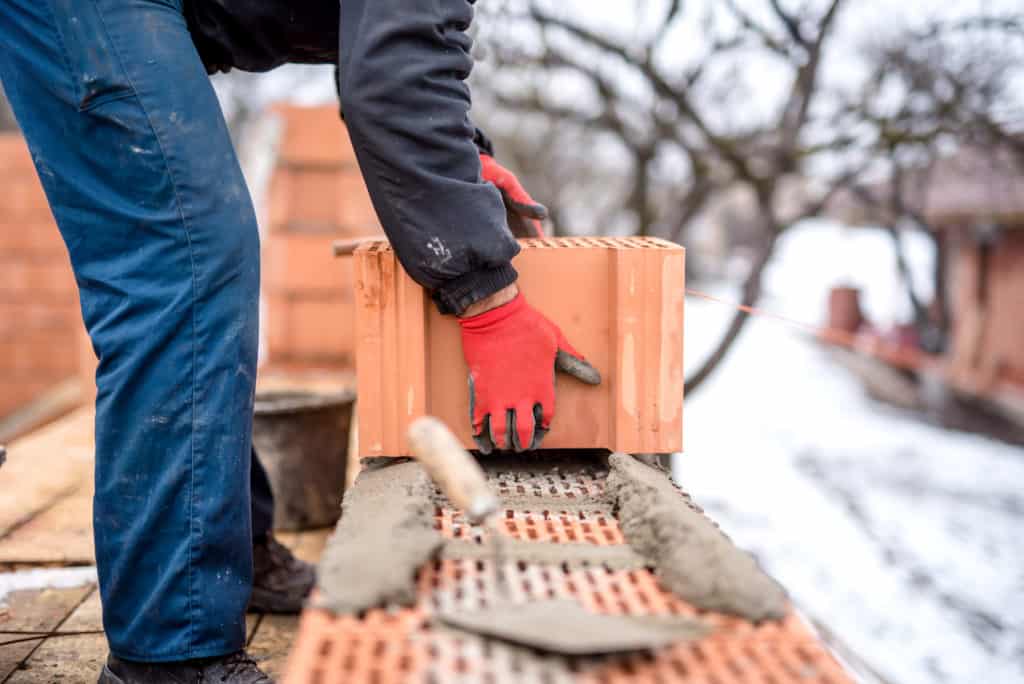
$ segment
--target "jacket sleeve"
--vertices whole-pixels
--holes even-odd
[[[441,312],[461,313],[466,307],[516,281],[517,275],[510,262],[520,249],[507,226],[503,202],[497,189],[482,180],[474,128],[469,119],[470,93],[465,81],[472,69],[471,40],[466,32],[473,17],[472,0],[342,0],[340,17],[339,96],[354,149],[378,216],[403,267],[418,283],[431,290]]]

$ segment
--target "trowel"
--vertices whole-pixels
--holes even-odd
[[[706,633],[706,629],[699,621],[677,616],[645,617],[599,614],[591,612],[574,599],[545,599],[521,603],[510,600],[502,567],[501,536],[498,525],[501,502],[488,485],[483,470],[442,421],[432,417],[422,417],[411,424],[408,433],[410,451],[452,503],[462,510],[471,524],[484,524],[488,529],[497,576],[499,599],[483,610],[446,610],[439,613],[439,620],[450,627],[544,651],[572,656],[608,654],[660,648],[674,642],[696,639]]]

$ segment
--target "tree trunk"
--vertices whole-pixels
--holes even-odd
[[[685,380],[685,387],[688,397],[692,395],[715,370],[728,354],[745,326],[749,317],[748,313],[738,309],[724,334],[715,348],[700,367]],[[760,298],[763,273],[773,253],[777,232],[772,230],[752,265],[744,283],[741,304],[748,307],[754,306]]]

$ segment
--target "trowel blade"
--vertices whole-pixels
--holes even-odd
[[[483,610],[469,611],[442,611],[438,617],[446,625],[465,631],[552,653],[571,656],[595,655],[659,649],[672,643],[697,639],[707,633],[707,627],[696,619],[674,616],[629,616],[592,613],[574,600],[545,600],[527,603],[498,602]]]

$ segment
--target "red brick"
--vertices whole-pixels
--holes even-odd
[[[0,379],[0,416],[6,415],[23,406],[29,402],[41,396],[48,390],[59,384],[60,380],[54,381],[48,378],[41,378],[34,376],[29,377],[2,375]]]
[[[545,440],[545,448],[597,448],[632,453],[672,453],[682,449],[683,373],[684,249],[669,242],[645,238],[565,238],[521,241],[523,249],[513,262],[520,274],[518,284],[532,304],[562,328],[568,339],[602,374],[602,384],[593,388],[563,376],[559,378],[553,427]],[[358,394],[361,456],[406,455],[408,423],[422,415],[434,415],[451,427],[467,448],[472,448],[466,368],[457,321],[439,314],[425,291],[403,271],[387,243],[375,242],[361,246],[354,252]]]
[[[313,294],[346,296],[352,290],[351,265],[348,260],[340,260],[333,256],[332,247],[334,236],[287,233],[271,235],[263,244],[263,280],[265,291],[275,294]]]
[[[328,361],[342,365],[352,362],[354,345],[353,324],[354,309],[350,300],[297,297],[273,295],[267,297],[266,313],[267,327],[268,361]]]
[[[339,202],[338,213],[340,227],[345,236],[380,235],[382,231],[379,221],[368,192],[364,179],[357,168],[353,168],[340,173],[338,177],[337,197]]]
[[[16,339],[39,332],[44,332],[55,336],[66,335],[82,327],[79,308],[76,300],[70,297],[61,302],[48,303],[38,302],[12,302],[0,293],[0,339]]]
[[[16,252],[18,256],[25,255],[34,258],[41,256],[61,257],[66,255],[66,248],[59,232],[52,218],[34,218],[20,220],[7,215],[0,215],[0,255],[11,256]]]
[[[311,167],[281,169],[276,173],[281,174],[286,192],[283,196],[275,195],[274,200],[284,202],[281,208],[285,212],[277,222],[287,228],[293,230],[326,231],[334,232],[340,223],[339,206],[337,194],[339,174],[337,170]]]
[[[40,379],[60,380],[76,374],[79,366],[78,354],[74,344],[68,344],[72,340],[62,329],[59,336],[39,331],[12,339],[0,340],[0,376],[6,376],[11,374],[36,377]]]
[[[34,172],[33,162],[27,146],[23,138],[19,132],[5,132],[0,134],[0,174],[6,175],[12,171],[19,174],[27,171]]]
[[[48,217],[52,218],[47,199],[33,169],[22,172],[12,171],[0,175],[0,184],[4,188],[0,195],[0,215],[13,219],[44,219]]]
[[[69,262],[65,255],[59,258],[39,259],[0,258],[0,273],[2,273],[2,289],[0,298],[12,302],[22,301],[31,302],[53,301],[64,302],[76,296],[77,288]]]
[[[274,108],[275,113],[280,116],[283,130],[278,152],[280,159],[289,163],[328,164],[354,161],[354,155],[345,125],[340,118],[338,109],[334,106],[308,107],[281,105]]]

